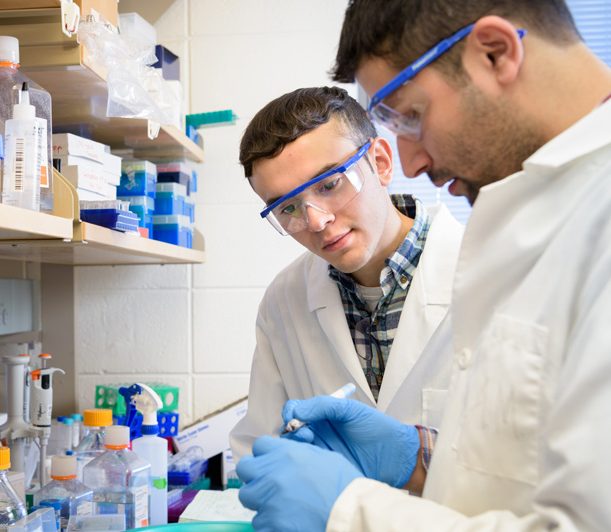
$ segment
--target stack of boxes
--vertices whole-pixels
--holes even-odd
[[[126,158],[120,158],[105,152],[103,145],[71,134],[59,135],[65,142],[54,147],[62,164],[62,171],[67,169],[67,177],[72,181],[73,172],[77,172],[74,183],[78,190],[80,199],[100,200],[117,198],[128,203],[128,209],[137,216],[137,227],[142,235],[164,242],[189,248],[193,248],[193,229],[195,209],[195,203],[191,195],[197,189],[197,173],[183,161],[155,164],[150,161]],[[101,175],[105,173],[112,174],[113,186],[104,194],[91,191],[92,186],[90,174],[95,170]],[[100,187],[108,187],[107,181],[102,184],[101,177],[92,182]],[[106,161],[107,167],[96,161],[95,158]],[[72,165],[82,160],[81,165],[72,170]],[[59,154],[72,149],[68,157]],[[95,163],[101,166],[93,170],[88,170]],[[109,161],[113,167],[108,168]],[[78,156],[72,155],[74,151]]]
[[[157,196],[155,202],[155,213],[153,217],[154,239],[189,248],[193,247],[194,202],[191,197],[192,171],[184,161],[176,162],[157,164],[158,181],[157,186]]]
[[[113,200],[117,198],[117,188],[121,179],[121,158],[111,154],[109,146],[69,133],[53,134],[53,151],[54,163],[62,175],[68,179],[75,187],[80,200],[94,201]]]
[[[129,201],[129,210],[138,215],[139,221],[138,225],[148,231],[148,238],[154,238],[153,215],[155,207],[155,203],[157,176],[157,170],[156,165],[148,161],[135,160],[123,160],[120,184],[117,190],[117,194],[122,200]]]

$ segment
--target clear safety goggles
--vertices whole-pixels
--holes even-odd
[[[371,140],[366,143],[360,147],[356,154],[339,166],[331,169],[301,185],[272,203],[260,213],[261,217],[267,219],[272,226],[282,235],[294,234],[309,228],[309,209],[330,215],[334,214],[349,203],[361,191],[367,172],[367,167],[363,158],[371,145]],[[373,172],[369,166],[369,173]]]
[[[368,109],[368,113],[372,120],[386,128],[396,135],[416,142],[420,140],[424,113],[428,105],[428,100],[423,92],[410,82],[418,73],[450,49],[472,31],[474,24],[470,24],[437,44],[408,66],[372,96]],[[518,28],[517,32],[521,40],[526,34],[526,30]]]

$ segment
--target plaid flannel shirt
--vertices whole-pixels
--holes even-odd
[[[350,276],[329,265],[329,275],[336,282],[339,289],[347,321],[361,365],[374,397],[377,401],[386,365],[399,322],[404,303],[416,268],[423,250],[430,225],[430,219],[422,203],[410,195],[391,195],[392,202],[398,210],[414,220],[413,226],[393,255],[385,260],[386,265],[380,275],[380,284],[383,294],[372,314],[359,292],[355,280]]]

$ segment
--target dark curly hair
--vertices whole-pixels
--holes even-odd
[[[348,137],[359,147],[369,139],[377,136],[376,131],[365,110],[345,90],[338,87],[315,87],[313,88],[302,88],[286,94],[270,102],[257,113],[247,127],[243,135],[240,146],[240,163],[244,166],[245,177],[251,177],[254,162],[263,158],[272,158],[281,153],[284,147],[306,133],[328,122],[332,118],[336,118]]]

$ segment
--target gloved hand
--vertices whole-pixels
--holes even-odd
[[[305,400],[289,400],[284,406],[282,416],[285,424],[294,417],[308,424],[298,430],[284,436],[294,440],[312,443],[317,446],[340,453],[360,469],[366,477],[384,482],[394,487],[402,488],[410,479],[416,466],[420,444],[420,440],[417,429],[413,426],[404,424],[358,401],[334,398],[329,396],[320,396]]]
[[[255,530],[268,532],[277,531],[285,531],[324,532],[331,508],[345,487],[355,479],[363,476],[358,470],[340,455],[305,443],[263,436],[255,441],[253,448],[253,456],[245,456],[239,462],[236,469],[239,478],[246,484],[240,489],[239,498],[243,505],[257,512],[252,524]]]

